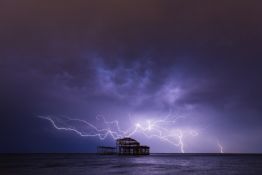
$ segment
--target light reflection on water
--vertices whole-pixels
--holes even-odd
[[[86,174],[84,175],[97,174],[144,174],[177,174],[181,175],[188,174],[200,175],[207,174],[226,174],[231,175],[235,174],[240,175],[251,175],[253,174],[262,175],[262,155],[223,155],[189,154],[153,154],[149,156],[106,156],[91,154],[28,154],[26,155],[1,155],[0,160],[0,174],[7,175],[25,174],[28,175],[59,174],[68,175],[75,174],[79,175]]]

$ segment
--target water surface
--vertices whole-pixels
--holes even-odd
[[[166,174],[172,174],[183,175],[187,174],[200,175],[210,174],[215,175],[215,174],[228,175],[262,175],[262,155],[248,154],[226,154],[222,155],[218,154],[154,154],[147,156],[126,156],[108,155],[84,154],[6,154],[2,154],[0,158],[0,174],[3,175],[69,175],[90,175],[94,174],[98,175],[105,174],[126,174],[135,175]]]

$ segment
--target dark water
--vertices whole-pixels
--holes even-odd
[[[143,174],[147,175],[156,174],[173,174],[182,175],[186,174],[201,175],[209,174],[232,175],[262,175],[262,155],[226,155],[204,154],[155,154],[148,156],[118,156],[116,155],[106,156],[91,154],[32,154],[10,155],[4,155],[2,154],[0,158],[0,175],[14,175],[18,174],[27,175],[88,175],[97,174],[95,175],[105,174],[133,174],[138,175]]]

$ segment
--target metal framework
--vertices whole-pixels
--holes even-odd
[[[116,148],[114,147],[103,146],[99,146],[98,148],[97,146],[97,152],[98,154],[109,155],[117,153],[116,152]]]
[[[149,155],[149,151],[150,149],[149,147],[144,145],[140,145],[140,143],[134,139],[127,137],[121,139],[117,139],[116,144],[116,149],[118,154],[121,155]]]
[[[97,147],[97,152],[98,154],[107,155],[117,154],[120,155],[149,155],[150,153],[149,151],[150,149],[151,148],[145,145],[140,145],[140,143],[134,139],[128,137],[124,137],[124,138],[116,140],[116,147],[101,146]]]

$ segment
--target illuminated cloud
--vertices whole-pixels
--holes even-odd
[[[0,59],[0,105],[2,110],[0,128],[0,152],[56,152],[58,147],[61,152],[76,152],[95,151],[95,146],[101,143],[99,139],[79,137],[75,134],[59,132],[49,123],[35,116],[67,116],[87,121],[98,127],[99,122],[95,117],[100,114],[106,117],[108,121],[118,120],[122,128],[130,128],[130,118],[133,127],[137,122],[142,126],[151,126],[147,121],[159,120],[169,112],[176,116],[182,116],[178,123],[168,127],[172,131],[198,130],[198,136],[187,139],[186,135],[197,135],[193,132],[184,135],[184,152],[215,152],[220,151],[217,141],[223,146],[223,152],[262,152],[261,123],[262,106],[261,51],[261,40],[262,18],[256,18],[262,15],[260,6],[249,3],[231,3],[220,1],[209,3],[186,1],[144,1],[137,4],[132,1],[107,1],[103,3],[95,1],[78,1],[61,3],[55,0],[38,2],[31,0],[22,1],[13,0],[1,2]],[[152,148],[153,152],[173,152],[182,151],[156,139],[148,140],[141,136]],[[58,127],[69,127],[56,120]],[[113,139],[105,139],[105,143],[111,144]]]

